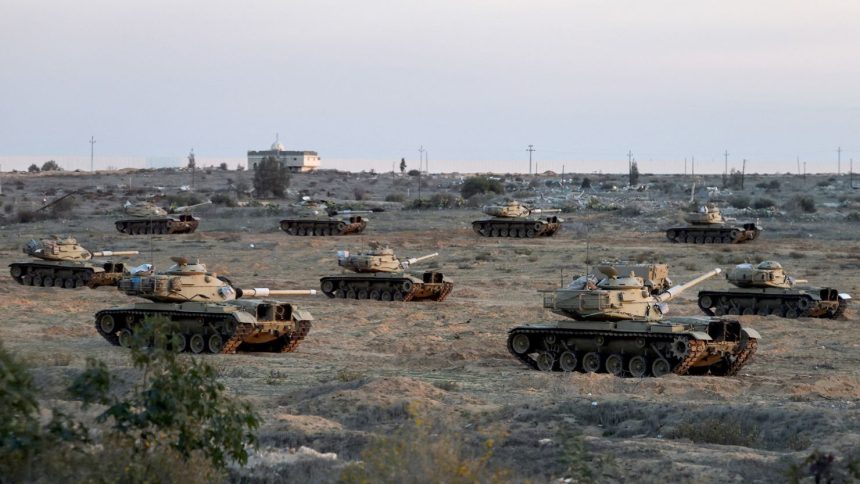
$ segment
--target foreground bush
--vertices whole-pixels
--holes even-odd
[[[492,192],[498,194],[505,194],[505,188],[499,180],[494,180],[484,176],[475,176],[473,177],[466,178],[461,188],[461,194],[464,199],[467,199],[474,195]]]

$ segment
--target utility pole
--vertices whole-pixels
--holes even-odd
[[[191,170],[192,174],[191,188],[194,189],[195,184],[196,166],[196,162],[194,152],[192,147],[188,156],[188,166]]]
[[[632,157],[633,155],[632,150],[628,150],[627,156],[628,158],[628,174],[632,168]]]
[[[854,190],[853,181],[853,158],[850,158],[849,163],[850,183],[850,188]],[[0,193],[2,193],[2,190],[0,190]]]
[[[96,141],[93,136],[91,136],[91,140],[88,141],[91,145],[91,172],[94,172],[94,145]]]
[[[429,151],[430,150],[425,150],[425,171],[427,171],[429,175]]]
[[[529,175],[533,174],[532,173],[532,154],[535,150],[536,151],[533,147],[535,145],[529,144],[527,150],[525,151],[529,152]]]
[[[745,189],[744,188],[745,170],[747,160],[745,159],[743,159],[742,171],[741,176],[741,190]]]
[[[724,154],[724,165],[723,184],[723,188],[727,188],[728,172],[728,158],[729,154],[727,150],[725,150],[723,156]]]
[[[418,166],[419,173],[422,169],[423,161],[424,157],[424,153],[425,149],[424,149],[422,144],[419,148],[419,168]]]
[[[806,181],[806,161],[804,161],[803,164],[803,183],[805,187]]]
[[[685,178],[687,174],[687,165],[688,161],[686,157],[684,159],[684,174]]]
[[[691,176],[695,177],[695,156],[691,157]]]
[[[800,174],[800,163],[799,156],[797,156],[797,173]]]
[[[837,176],[841,175],[841,151],[842,151],[841,147],[837,147]]]

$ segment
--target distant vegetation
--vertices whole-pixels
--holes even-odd
[[[290,175],[289,168],[283,163],[273,157],[265,157],[255,166],[254,171],[253,185],[257,196],[263,197],[269,194],[278,198],[284,198],[290,181]]]
[[[501,194],[505,194],[505,189],[500,181],[484,176],[476,176],[472,177],[466,178],[461,188],[461,194],[464,199],[468,199],[474,195],[479,194],[491,193]]]

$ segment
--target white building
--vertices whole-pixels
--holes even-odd
[[[277,138],[269,150],[254,151],[250,150],[247,153],[249,169],[254,169],[261,160],[266,157],[273,157],[285,164],[293,172],[310,172],[320,168],[320,157],[316,151],[287,151]]]

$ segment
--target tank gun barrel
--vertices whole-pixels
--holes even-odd
[[[404,267],[413,264],[438,256],[440,254],[436,253],[431,254],[415,258],[410,258],[405,261],[404,262]]]
[[[792,279],[792,283],[795,284],[800,284],[806,283],[810,282],[806,279]]]
[[[172,211],[175,213],[182,213],[201,206],[208,205],[212,203],[209,199],[207,201],[200,203],[186,206],[182,206],[174,208]]]
[[[92,257],[101,257],[122,256],[126,256],[139,255],[139,251],[97,251],[92,253]]]
[[[327,213],[331,216],[335,216],[341,214],[345,215],[356,214],[366,214],[373,213],[373,210],[329,210]]]
[[[666,291],[655,296],[656,302],[667,302],[686,290],[704,281],[721,273],[723,271],[719,268],[715,269],[681,285],[671,287]]]
[[[256,288],[242,289],[236,288],[236,297],[239,298],[258,297],[281,296],[301,296],[316,295],[318,290],[280,290],[265,288]]]
[[[560,209],[534,209],[530,210],[530,213],[536,214],[553,213],[560,213],[563,211]]]

